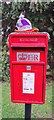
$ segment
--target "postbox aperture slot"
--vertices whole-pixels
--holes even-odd
[[[32,51],[36,50],[39,51],[37,50],[41,51],[45,51],[45,47],[32,47],[34,48],[30,47],[21,47],[23,48],[19,47],[12,47],[13,52],[14,51],[21,50],[19,51],[24,50],[30,51],[28,50],[34,50]]]

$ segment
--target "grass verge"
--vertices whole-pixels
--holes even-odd
[[[3,95],[2,100],[3,98],[2,107],[2,117],[5,118],[24,118],[25,111],[24,106],[25,108],[24,104],[22,104],[12,103],[10,100],[10,87],[9,83],[5,82],[7,83],[3,83],[2,88],[2,97]],[[46,87],[46,101],[44,105],[40,105],[34,104],[32,105],[32,109],[31,118],[52,118],[52,114],[54,107],[53,108],[54,103],[54,99],[52,99],[52,95],[54,97],[52,90],[52,86],[54,89],[54,81],[49,83],[48,83]]]

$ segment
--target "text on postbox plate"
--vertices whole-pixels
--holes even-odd
[[[17,61],[22,62],[29,62],[27,61],[31,62],[29,61],[34,62],[39,62],[40,60],[40,53],[38,52],[17,52]]]

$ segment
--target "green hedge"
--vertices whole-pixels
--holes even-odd
[[[6,44],[8,35],[13,31],[14,31],[16,22],[18,18],[18,17],[22,10],[25,10],[26,12],[26,16],[31,22],[33,27],[35,27],[39,28],[39,31],[42,32],[48,32],[50,34],[49,47],[49,52],[48,56],[49,62],[50,64],[51,58],[53,55],[53,50],[54,52],[53,48],[54,44],[53,40],[54,34],[54,25],[53,12],[53,8],[54,2],[50,2],[49,4],[47,3],[41,3],[41,4],[39,3],[31,5],[30,2],[26,3],[25,2],[21,3],[23,2],[16,3],[12,2],[14,3],[7,4],[3,2],[2,5],[2,33],[3,31],[2,40],[2,79],[5,81],[9,81],[9,55],[7,54],[8,50],[8,46]]]

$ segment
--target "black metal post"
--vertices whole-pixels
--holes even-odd
[[[25,120],[31,120],[31,104],[25,104]]]

